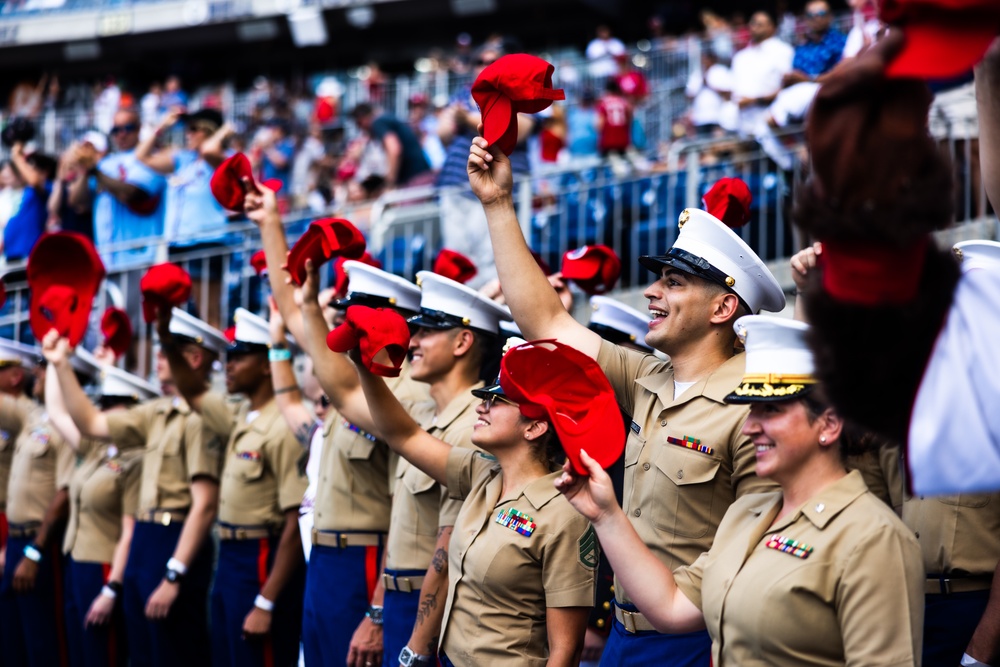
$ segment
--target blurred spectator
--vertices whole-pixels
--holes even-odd
[[[260,175],[260,180],[277,179],[281,181],[285,187],[279,192],[279,199],[287,199],[288,188],[291,187],[291,173],[295,150],[295,139],[289,136],[287,121],[277,117],[268,120],[264,128],[258,131],[254,139],[251,150],[251,160],[256,170]]]
[[[157,244],[151,242],[140,244],[136,242],[145,239],[157,239],[163,235],[163,196],[166,185],[165,179],[141,162],[134,153],[139,141],[140,118],[135,110],[121,110],[114,114],[111,136],[116,152],[101,159],[94,149],[83,143],[76,155],[82,174],[69,186],[70,204],[82,208],[93,197],[94,241],[109,268],[135,263],[151,263],[156,257]],[[133,247],[111,251],[110,246],[125,244]]]
[[[791,69],[794,52],[791,46],[775,37],[775,22],[767,12],[758,11],[753,14],[749,25],[751,42],[748,46],[735,54],[732,64],[732,96],[739,109],[738,132],[745,137],[753,137],[758,124],[762,122],[767,107],[774,99],[782,87],[782,79]]]
[[[734,53],[739,50],[745,48],[751,41],[750,30],[747,24],[743,13],[738,11],[731,14],[729,23],[731,39]]]
[[[48,231],[70,231],[82,234],[93,241],[94,237],[92,201],[88,198],[74,204],[70,202],[69,186],[78,178],[85,178],[85,174],[80,173],[78,155],[80,150],[93,151],[99,161],[107,153],[108,145],[106,136],[95,130],[87,132],[60,157],[56,181],[48,202],[49,219],[47,225]]]
[[[160,101],[160,110],[162,115],[174,111],[178,111],[182,112],[186,110],[188,105],[188,95],[182,90],[180,77],[172,75],[165,80],[163,92]]]
[[[3,254],[9,262],[26,258],[45,229],[45,224],[48,217],[47,204],[56,170],[56,161],[51,157],[34,152],[25,156],[23,143],[16,143],[11,147],[10,156],[11,164],[24,188],[19,206],[9,219],[3,231]]]
[[[0,232],[2,232],[11,216],[18,210],[23,194],[24,186],[14,169],[9,161],[4,161],[0,167]]]
[[[848,5],[853,11],[853,26],[847,36],[842,58],[851,58],[857,56],[861,50],[871,45],[876,39],[879,32],[883,26],[879,19],[876,5],[874,0],[848,0]]]
[[[100,86],[99,91],[95,97],[93,105],[93,115],[95,127],[105,134],[110,134],[115,121],[115,115],[121,104],[121,92],[113,77],[108,76]]]
[[[554,104],[550,109],[538,115],[541,117],[539,135],[540,158],[543,163],[558,163],[561,151],[566,146],[567,132],[565,108],[560,104]]]
[[[18,116],[32,119],[37,118],[43,106],[43,94],[46,89],[47,75],[43,75],[37,83],[27,82],[21,82],[14,87],[11,93],[9,103],[9,111],[11,116]]]
[[[320,81],[316,88],[316,98],[313,113],[313,122],[323,126],[330,124],[336,121],[340,113],[340,100],[344,91],[342,85],[334,77],[326,77]]]
[[[455,49],[448,63],[450,71],[456,74],[464,74],[470,71],[473,65],[472,38],[468,33],[464,32],[456,36]]]
[[[699,16],[704,27],[704,38],[709,44],[710,49],[721,62],[729,62],[734,54],[733,37],[729,25],[723,18],[711,9],[704,9]]]
[[[445,148],[440,139],[438,132],[439,120],[431,105],[429,97],[422,93],[415,93],[408,102],[409,114],[409,125],[416,135],[431,169],[436,172],[442,167],[445,157]]]
[[[618,69],[615,78],[622,95],[627,99],[634,109],[640,106],[649,95],[649,87],[645,76],[640,70],[634,67],[631,59],[626,52],[615,57],[616,64]]]
[[[374,61],[367,64],[367,75],[365,78],[366,85],[368,92],[368,99],[370,104],[377,106],[384,104],[387,90],[387,77],[378,64]]]
[[[783,86],[788,86],[807,81],[814,81],[821,75],[829,71],[841,60],[846,42],[846,36],[832,25],[832,14],[826,0],[813,0],[806,5],[805,15],[806,23],[806,31],[803,43],[795,47],[792,71],[783,76]]]
[[[303,140],[294,158],[290,191],[297,203],[304,202],[313,184],[314,168],[318,163],[326,157],[326,149],[323,139],[323,133],[319,124],[314,122],[310,126],[309,133]]]
[[[140,99],[141,129],[141,137],[144,139],[156,130],[159,125],[161,117],[160,109],[161,105],[162,87],[158,82],[153,82],[150,86],[148,92]]]
[[[598,151],[603,158],[609,158],[617,176],[625,173],[624,159],[631,145],[631,136],[633,109],[628,101],[622,94],[615,79],[609,77],[605,84],[605,91],[597,105]]]
[[[472,193],[467,172],[467,162],[472,139],[478,135],[477,126],[482,122],[479,110],[471,95],[471,83],[458,91],[442,114],[439,133],[447,148],[446,158],[435,184],[441,186],[453,186],[440,194],[443,246],[460,252],[470,258],[480,271],[470,284],[474,288],[496,277],[495,263],[490,245],[482,241],[489,236],[483,207]],[[516,188],[517,181],[530,173],[530,162],[524,143],[535,126],[531,116],[518,114],[518,145],[509,157]],[[479,49],[473,73],[474,77],[504,54],[503,49],[495,46],[495,42]]]
[[[409,126],[390,114],[377,110],[369,103],[361,103],[352,110],[351,116],[361,131],[374,140],[381,144],[386,156],[387,166],[384,176],[386,188],[429,184],[434,177],[417,137]]]
[[[612,36],[610,28],[606,25],[599,25],[596,30],[596,36],[588,45],[586,49],[586,56],[589,62],[590,74],[595,77],[606,77],[615,75],[617,68],[615,57],[626,53],[626,48],[620,40]]]
[[[593,89],[585,88],[582,93],[578,103],[568,105],[567,120],[567,132],[568,148],[573,158],[586,157],[596,157],[598,153],[597,112],[595,106],[596,98]]]
[[[689,118],[696,135],[700,137],[710,136],[721,126],[730,125],[723,117],[732,91],[732,77],[729,68],[719,62],[719,58],[713,51],[706,49],[701,54],[701,71],[692,74],[687,84],[685,93],[691,100]]]

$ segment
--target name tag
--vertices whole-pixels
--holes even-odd
[[[640,426],[633,420],[630,425],[630,429],[634,434],[638,435],[640,432]]]

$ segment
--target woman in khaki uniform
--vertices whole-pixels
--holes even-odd
[[[552,486],[557,475],[552,455],[560,440],[573,437],[553,424],[550,412],[538,419],[522,415],[528,404],[516,404],[505,395],[503,370],[499,383],[472,393],[482,399],[471,442],[490,454],[452,447],[426,433],[406,412],[381,379],[359,366],[359,374],[373,417],[378,420],[387,443],[406,460],[447,487],[452,498],[465,500],[454,527],[449,550],[450,581],[440,648],[443,665],[575,665],[579,662],[588,615],[593,604],[598,545],[588,522],[574,512]]]
[[[671,572],[645,547],[617,505],[609,478],[588,456],[589,480],[567,472],[557,483],[575,508],[592,520],[613,567],[632,592],[639,608],[658,629],[674,631],[706,626],[713,640],[713,664],[719,667],[734,665],[920,665],[923,572],[917,542],[893,512],[867,490],[859,472],[846,473],[838,446],[843,424],[816,389],[811,355],[804,340],[808,325],[776,318],[749,315],[735,324],[747,347],[746,377],[726,401],[751,404],[751,412],[743,431],[755,444],[758,474],[778,482],[781,492],[744,496],[725,514],[713,547],[693,564]]]
[[[54,424],[70,447],[76,452],[76,465],[69,483],[70,512],[62,549],[67,556],[67,632],[70,648],[82,667],[124,666],[128,663],[122,602],[118,599],[123,589],[124,572],[131,544],[139,493],[143,450],[133,449],[122,452],[113,444],[83,438],[65,409],[54,367],[50,367],[45,399]],[[77,351],[102,376],[100,408],[107,411],[120,410],[158,395],[156,389],[138,377],[112,367],[102,368]]]

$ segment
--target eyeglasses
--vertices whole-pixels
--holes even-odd
[[[808,12],[805,15],[806,18],[821,18],[825,17],[830,13],[826,10],[816,10],[818,11]]]
[[[487,411],[490,411],[497,401],[510,406],[518,407],[517,403],[514,402],[499,394],[490,394],[485,398],[483,399],[483,403]]]
[[[330,408],[331,404],[330,400],[327,395],[324,394],[319,397],[319,402],[322,408],[326,409]]]
[[[190,125],[185,128],[186,132],[192,133],[197,132],[201,132],[207,134],[212,134],[216,131],[212,127],[205,125]]]
[[[130,133],[135,132],[139,129],[139,125],[134,123],[130,123],[123,125],[117,126],[113,126],[109,133],[113,135],[123,133]]]

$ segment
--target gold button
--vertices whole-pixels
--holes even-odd
[[[729,276],[727,276],[725,280],[725,282],[728,287],[732,287],[734,286],[736,281],[733,277]]]
[[[613,593],[615,592],[615,589],[613,585],[611,586],[610,587],[610,592]]]
[[[595,622],[598,628],[603,628],[605,624],[605,620],[603,619],[599,619]]]
[[[667,421],[665,420],[661,420],[660,422],[660,426],[663,427],[664,427],[667,425]]]
[[[643,469],[647,471],[650,469],[650,464],[648,463],[644,463],[643,465]]]
[[[679,479],[683,479],[684,475],[684,471],[682,469],[677,471],[677,478]]]
[[[634,516],[639,517],[641,514],[641,509],[637,509],[633,511]]]
[[[610,602],[609,601],[605,601],[603,604],[603,608],[606,610],[609,610],[611,606]]]

